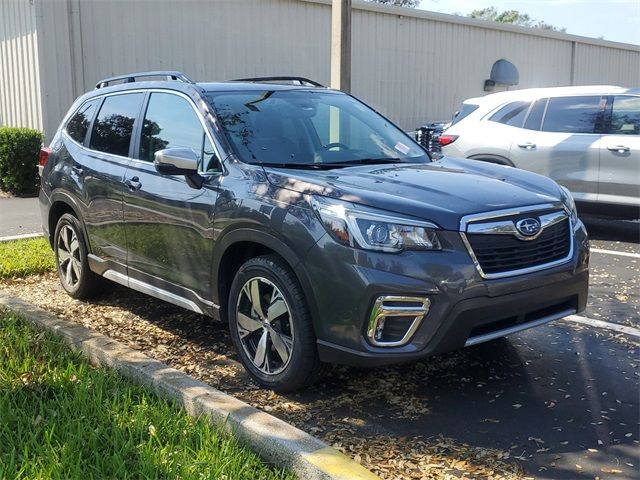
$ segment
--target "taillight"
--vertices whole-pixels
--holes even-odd
[[[445,146],[450,144],[454,142],[458,137],[457,135],[443,135],[439,136],[438,141],[440,146]]]
[[[39,165],[40,167],[44,167],[47,161],[52,150],[48,147],[44,147],[40,149],[39,158]]]

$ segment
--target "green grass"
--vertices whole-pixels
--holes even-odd
[[[205,419],[193,419],[168,402],[121,377],[113,371],[91,367],[83,357],[71,351],[59,340],[49,334],[36,331],[15,315],[0,312],[0,479],[44,478],[49,479],[129,478],[146,479],[288,479],[294,477],[268,467],[255,455]]]
[[[9,241],[11,242],[0,242],[0,279],[24,277],[26,276],[48,272],[55,270],[55,259],[51,248],[45,238],[32,238],[32,239]]]

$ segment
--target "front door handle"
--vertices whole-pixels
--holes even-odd
[[[613,151],[619,153],[625,153],[630,151],[630,148],[626,146],[622,145],[617,145],[615,146],[608,146],[607,148],[609,151]]]
[[[125,184],[129,189],[131,191],[135,191],[141,189],[142,185],[137,176],[135,176],[130,179],[125,180]]]
[[[531,150],[535,148],[537,144],[529,142],[525,142],[523,143],[518,143],[518,147],[528,150]]]

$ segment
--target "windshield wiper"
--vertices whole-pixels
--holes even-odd
[[[304,163],[278,163],[256,162],[251,164],[256,165],[260,165],[264,167],[290,168],[293,169],[314,169],[318,170],[339,168],[343,168],[358,165],[392,164],[402,162],[402,160],[395,158],[379,158],[377,159],[371,158],[369,159],[358,159],[348,160],[341,162],[332,162]]]
[[[292,169],[323,169],[325,165],[329,165],[330,164],[316,163],[285,163],[263,162],[252,162],[249,164],[267,167],[285,168]]]
[[[356,159],[341,161],[343,162],[325,163],[324,165],[346,166],[353,165],[366,165],[383,164],[402,163],[403,161],[398,158],[387,158],[372,158]]]

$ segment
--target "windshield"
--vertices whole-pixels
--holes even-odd
[[[273,91],[251,91],[208,93],[208,99],[217,115],[230,142],[241,160],[248,163],[313,168],[363,163],[411,162],[426,162],[431,161],[424,151],[407,135],[364,104],[347,95],[338,92],[298,90],[277,90]]]

